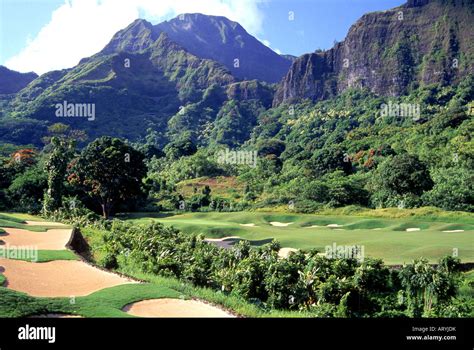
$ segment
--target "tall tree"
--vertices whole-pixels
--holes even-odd
[[[146,176],[146,167],[143,161],[145,155],[117,138],[106,137],[102,137],[92,142],[84,149],[72,168],[72,173],[69,177],[70,182],[79,186],[92,198],[96,199],[101,207],[104,218],[109,218],[112,209],[118,202],[123,201],[137,197],[141,192],[142,179]]]
[[[51,142],[53,149],[49,158],[45,164],[45,170],[48,174],[48,178],[47,182],[48,186],[47,192],[45,193],[43,205],[43,212],[46,214],[53,212],[62,206],[62,198],[64,194],[64,184],[66,177],[67,168],[75,153],[75,141],[71,142],[57,137],[52,137]]]

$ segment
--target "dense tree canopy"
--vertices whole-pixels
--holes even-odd
[[[103,217],[108,218],[112,209],[118,202],[138,196],[141,191],[142,180],[146,173],[146,168],[144,162],[144,155],[119,139],[107,137],[102,137],[89,144],[81,153],[78,159],[74,161],[69,180],[72,184],[80,186],[88,195],[98,201],[102,209]]]

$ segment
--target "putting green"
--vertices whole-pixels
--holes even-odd
[[[329,216],[251,212],[240,212],[238,213],[190,213],[169,215],[146,213],[129,215],[122,218],[138,223],[156,221],[173,226],[187,233],[203,234],[209,238],[221,238],[231,236],[237,236],[251,241],[252,245],[261,245],[273,239],[279,240],[281,246],[302,249],[316,248],[323,252],[326,246],[335,245],[364,245],[365,256],[381,258],[388,264],[396,264],[411,263],[413,259],[423,257],[433,262],[446,255],[457,254],[463,262],[474,262],[474,216],[461,218],[439,217],[379,218],[341,215]],[[285,226],[275,225],[275,223],[292,224]]]

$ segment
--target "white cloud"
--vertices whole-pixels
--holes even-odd
[[[43,27],[36,37],[26,43],[25,48],[17,55],[7,60],[5,65],[9,68],[23,72],[34,71],[39,74],[58,69],[69,68],[77,64],[81,58],[90,56],[101,50],[110,40],[117,31],[125,27],[137,18],[141,17],[156,23],[175,16],[181,13],[193,13],[197,12],[212,15],[221,15],[238,22],[252,34],[257,36],[262,30],[263,16],[257,4],[263,0],[115,0],[65,0],[64,4],[54,11],[50,22]]]
[[[259,41],[269,48],[276,52],[276,53],[281,55],[282,54],[280,50],[276,48],[272,48],[270,41],[269,41],[265,39],[261,39],[257,38]]]

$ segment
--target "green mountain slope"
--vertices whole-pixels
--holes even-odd
[[[26,86],[32,81],[38,77],[38,75],[32,72],[28,73],[20,73],[9,69],[3,66],[0,66],[0,94],[12,94],[18,92]]]

